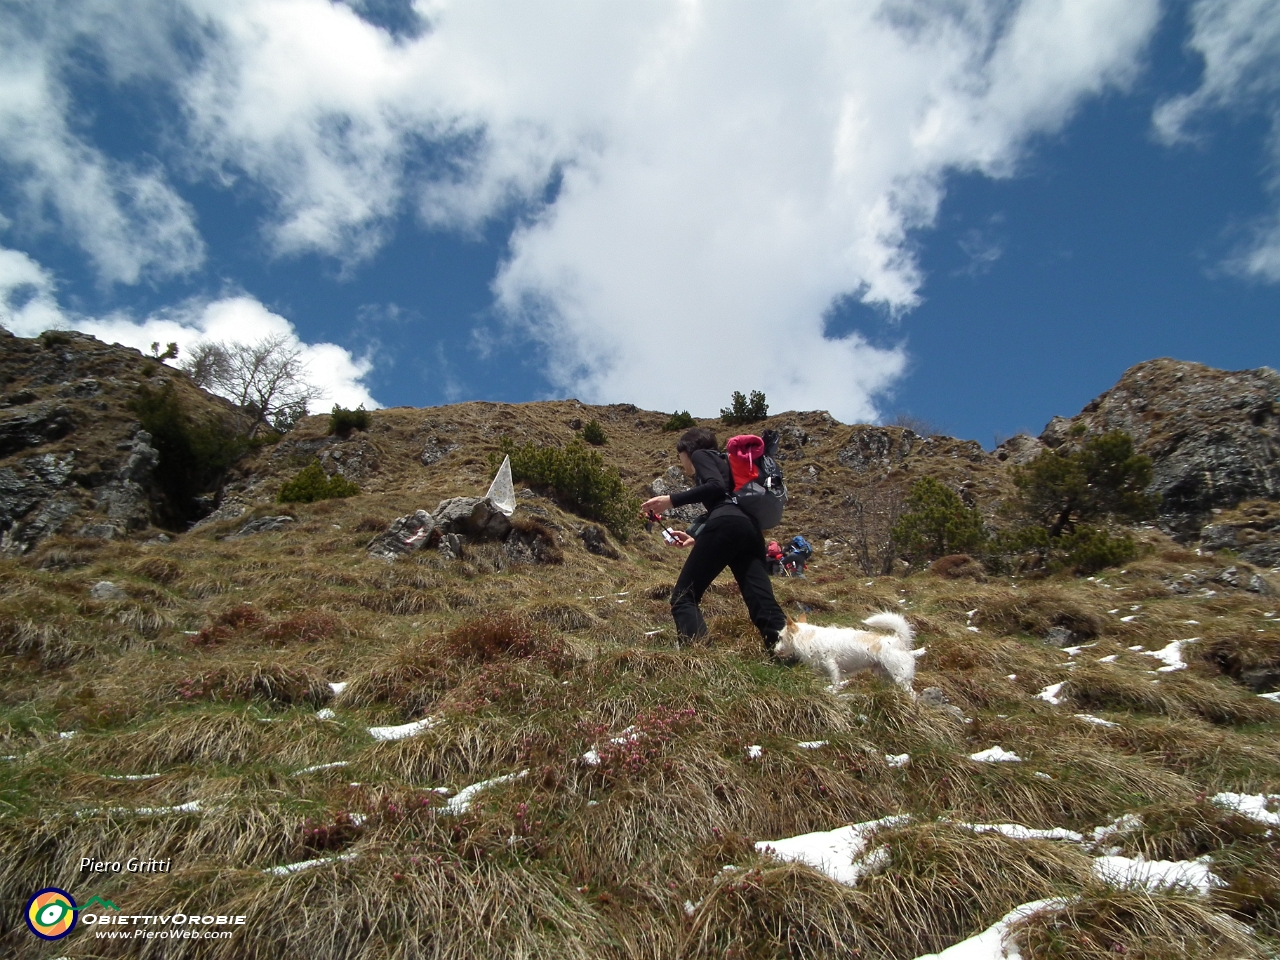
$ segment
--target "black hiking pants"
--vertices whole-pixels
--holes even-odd
[[[671,606],[678,636],[683,641],[706,636],[707,628],[699,607],[704,592],[727,565],[738,583],[752,621],[761,634],[765,649],[771,651],[786,623],[785,615],[775,600],[766,564],[765,544],[758,529],[751,519],[740,513],[726,510],[712,516],[698,535],[672,592]]]

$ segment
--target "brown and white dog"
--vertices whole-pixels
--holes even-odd
[[[795,621],[788,617],[786,627],[780,633],[773,653],[781,660],[796,658],[815,669],[828,672],[833,686],[839,687],[845,675],[864,669],[876,669],[911,694],[915,669],[915,658],[912,652],[914,631],[905,618],[895,612],[881,612],[862,621],[868,626],[888,631],[880,632],[838,627],[823,627]]]

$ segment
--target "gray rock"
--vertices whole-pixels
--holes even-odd
[[[1238,570],[1235,566],[1231,566],[1222,571],[1214,578],[1214,582],[1237,589],[1241,587],[1241,576]]]
[[[663,475],[652,481],[651,490],[655,496],[665,496],[691,489],[692,483],[679,466],[671,466]],[[700,503],[695,503],[673,508],[667,512],[666,516],[670,522],[678,522],[689,523],[706,513],[705,507]]]
[[[1253,574],[1247,582],[1245,589],[1263,596],[1274,596],[1276,592],[1267,580],[1258,574]]]
[[[1045,635],[1044,639],[1046,643],[1056,647],[1063,648],[1075,645],[1080,639],[1077,634],[1065,627],[1058,625],[1050,628]]]
[[[125,531],[121,528],[109,523],[99,523],[95,524],[87,524],[76,533],[79,537],[91,539],[114,540],[124,535]]]
[[[1257,693],[1266,693],[1275,691],[1280,688],[1280,667],[1265,667],[1241,672],[1239,680],[1246,686]]]
[[[460,559],[462,555],[462,541],[459,535],[452,533],[446,533],[441,536],[438,549],[442,556],[447,560],[453,560]]]
[[[1214,550],[1229,549],[1235,549],[1237,545],[1237,533],[1234,527],[1224,524],[1211,524],[1202,528],[1200,532],[1201,544],[1204,549]]]
[[[950,715],[962,723],[964,719],[963,713],[959,707],[951,704],[940,687],[927,687],[919,694],[919,699],[922,704]]]
[[[1006,440],[995,449],[994,454],[997,460],[1015,465],[1024,465],[1035,459],[1042,452],[1046,449],[1046,444],[1037,439],[1026,434],[1019,434]]]
[[[425,466],[434,465],[444,458],[448,453],[457,448],[458,444],[443,442],[438,438],[432,438],[425,446],[420,456],[420,462]]]
[[[245,524],[234,534],[230,535],[227,539],[235,539],[259,533],[283,529],[295,522],[293,517],[286,515],[280,515],[255,519]]]
[[[487,498],[459,497],[441,501],[432,515],[442,532],[460,534],[479,539],[504,540],[512,528],[510,519]]]
[[[590,553],[615,560],[620,558],[618,551],[609,543],[607,535],[603,528],[593,525],[587,525],[580,530],[578,535],[582,540],[585,547]]]
[[[90,587],[90,594],[94,599],[106,601],[128,600],[128,594],[120,587],[109,581],[101,581]]]
[[[375,537],[367,546],[367,551],[370,555],[392,562],[403,556],[421,549],[429,543],[436,524],[432,515],[423,510],[419,510],[412,514],[400,517],[393,521],[386,532]]]
[[[1133,438],[1137,451],[1153,459],[1153,480],[1147,491],[1160,498],[1160,524],[1182,542],[1194,539],[1215,508],[1230,508],[1245,500],[1280,498],[1280,374],[1268,368],[1228,372],[1197,364],[1164,358],[1139,364],[1127,370],[1115,386],[1085,406],[1084,411],[1069,420],[1054,417],[1039,439],[1051,448],[1073,441],[1073,432],[1082,425],[1086,436],[1096,436],[1111,430],[1123,430]]]
[[[0,419],[0,456],[7,456],[18,451],[64,437],[75,429],[71,411],[65,407],[44,402],[18,414]]]
[[[886,470],[905,459],[922,440],[920,436],[908,429],[898,428],[869,427],[858,430],[851,438],[851,442],[837,453],[837,462],[860,473],[875,470]]]
[[[1257,566],[1270,567],[1280,566],[1280,540],[1269,540],[1253,545],[1240,552],[1241,558]]]

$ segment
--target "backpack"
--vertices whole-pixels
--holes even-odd
[[[792,538],[789,546],[791,551],[803,557],[806,561],[812,557],[813,553],[813,548],[803,536],[798,535]]]
[[[778,526],[782,518],[783,508],[787,501],[787,490],[781,469],[776,460],[778,436],[776,431],[766,430],[762,437],[746,435],[731,438],[726,447],[735,487],[731,500],[758,524],[762,531]]]

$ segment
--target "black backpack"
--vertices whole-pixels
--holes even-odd
[[[762,433],[765,454],[757,461],[757,477],[744,484],[734,492],[730,499],[755,521],[762,531],[776,527],[781,521],[784,507],[788,498],[787,490],[781,469],[776,459],[778,443],[777,431],[767,430]]]

